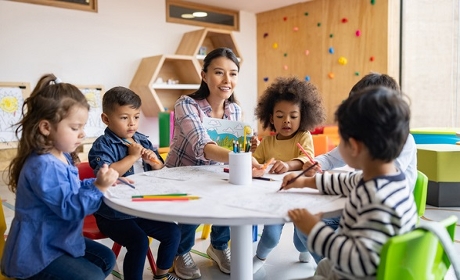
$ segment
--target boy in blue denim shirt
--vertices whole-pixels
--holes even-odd
[[[164,164],[163,160],[146,136],[137,131],[140,115],[141,100],[139,96],[129,89],[122,87],[115,87],[106,92],[103,98],[103,112],[101,116],[102,120],[107,126],[104,134],[96,139],[88,155],[90,165],[96,173],[105,163],[124,176],[128,176],[138,172],[148,171],[162,168]],[[174,276],[168,274],[168,270],[172,265],[180,240],[180,231],[177,224],[144,219],[124,214],[112,209],[103,202],[95,215],[100,231],[127,249],[127,253],[124,259],[123,266],[124,279],[142,280],[144,266],[149,244],[148,235],[160,241],[157,260],[157,272],[153,279],[161,279],[176,280]]]

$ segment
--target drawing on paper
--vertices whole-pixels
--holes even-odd
[[[208,134],[217,144],[219,146],[232,150],[233,148],[233,141],[236,140],[242,145],[245,137],[246,137],[246,141],[250,141],[253,134],[253,130],[251,129],[250,125],[243,122],[223,119],[211,118],[204,118],[203,124],[206,129]]]
[[[104,123],[103,123],[101,119],[102,109],[102,90],[99,88],[80,88],[81,92],[84,94],[90,105],[90,109],[87,123],[85,127],[85,133],[87,138],[96,138],[103,134],[106,127]]]
[[[8,144],[10,142],[14,142],[18,141],[15,134],[15,131],[17,127],[15,124],[18,123],[21,118],[22,108],[24,101],[23,94],[21,88],[17,87],[5,87],[0,89],[0,142]]]

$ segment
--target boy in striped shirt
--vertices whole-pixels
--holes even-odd
[[[380,252],[383,245],[390,237],[406,233],[415,227],[417,219],[416,206],[404,175],[394,164],[394,159],[398,157],[409,134],[410,107],[402,98],[400,93],[385,87],[371,87],[352,95],[340,105],[335,114],[341,140],[338,148],[342,157],[349,166],[361,170],[353,173],[330,173],[318,174],[313,177],[302,177],[289,184],[286,183],[297,175],[287,174],[283,180],[282,189],[310,187],[316,188],[323,194],[343,195],[349,198],[343,209],[339,227],[336,232],[321,220],[321,214],[313,215],[305,209],[296,209],[289,211],[288,215],[299,230],[308,235],[308,247],[313,251],[325,257],[318,265],[315,275],[308,279],[375,279],[377,269],[380,259]]]

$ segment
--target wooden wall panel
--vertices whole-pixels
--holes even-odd
[[[388,40],[388,0],[316,0],[297,4],[266,12],[257,14],[258,84],[258,95],[260,96],[268,85],[272,83],[277,76],[296,76],[304,80],[308,75],[311,82],[318,86],[325,102],[328,118],[326,124],[334,124],[334,113],[337,107],[348,95],[350,89],[358,80],[371,71],[382,73],[387,73],[397,78],[397,73],[389,73]],[[346,65],[341,65],[338,61],[341,56],[347,59]],[[358,30],[362,33],[359,37],[355,35]],[[329,51],[330,47],[334,51],[333,55]],[[334,78],[328,77],[331,72]],[[373,56],[375,61],[370,61]],[[346,22],[341,21],[346,18]]]

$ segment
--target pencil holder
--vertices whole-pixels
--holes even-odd
[[[230,152],[229,157],[229,183],[237,185],[250,185],[252,182],[252,153],[250,152],[242,153],[238,153]]]

